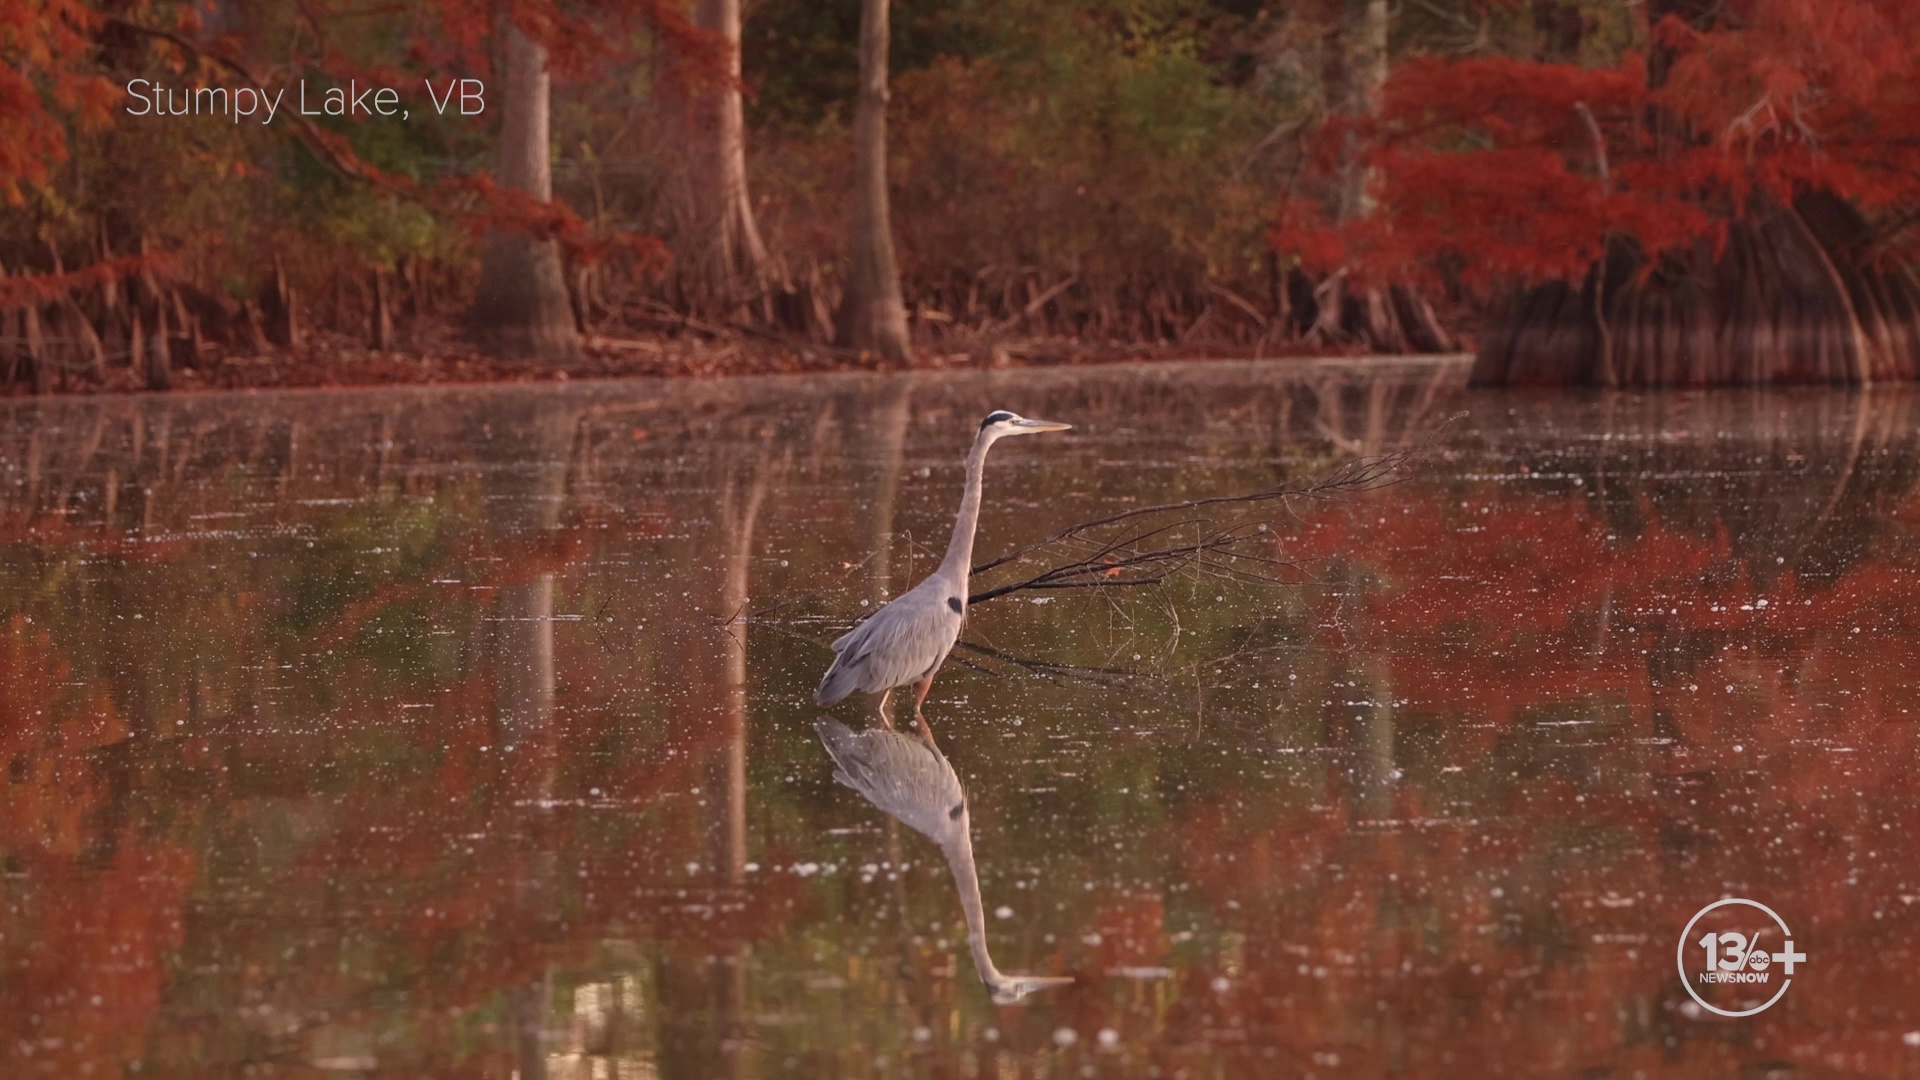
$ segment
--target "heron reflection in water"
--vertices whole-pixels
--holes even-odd
[[[940,847],[952,871],[967,926],[970,949],[978,973],[996,1003],[1012,1003],[1037,990],[1071,984],[1071,977],[1004,974],[997,969],[989,954],[983,905],[971,843],[969,807],[956,772],[930,737],[884,728],[855,732],[832,720],[816,722],[816,731],[835,764],[834,779],[860,793],[875,806],[929,837]]]
[[[837,656],[816,690],[815,701],[829,707],[855,692],[880,693],[879,709],[882,720],[891,726],[885,712],[886,700],[895,687],[915,685],[915,718],[922,736],[932,739],[921,708],[935,675],[956,642],[965,618],[972,550],[981,504],[984,463],[987,452],[1000,438],[1070,429],[1070,425],[1021,417],[1003,409],[984,417],[967,458],[964,492],[953,533],[942,563],[928,578],[883,606],[831,645]]]

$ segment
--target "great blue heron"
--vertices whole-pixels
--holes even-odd
[[[968,931],[970,947],[977,971],[996,1003],[1012,1003],[1037,990],[1071,984],[1071,977],[1002,974],[989,956],[983,905],[970,837],[970,810],[958,776],[932,739],[884,728],[855,732],[832,720],[816,722],[816,731],[836,765],[833,779],[861,793],[870,803],[932,839],[942,849],[954,878]]]
[[[885,722],[885,707],[892,688],[915,684],[915,716],[923,734],[931,737],[921,710],[935,674],[955,644],[965,617],[972,549],[980,509],[984,461],[990,446],[1004,437],[1070,429],[1070,425],[1026,418],[1000,409],[984,417],[966,461],[965,487],[954,529],[943,561],[927,579],[890,601],[831,645],[837,656],[816,690],[816,703],[829,707],[855,692],[882,693],[878,709]]]

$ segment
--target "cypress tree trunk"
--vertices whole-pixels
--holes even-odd
[[[171,344],[167,316],[167,307],[164,298],[157,298],[154,306],[155,320],[145,353],[146,367],[144,374],[147,389],[159,391],[171,389],[172,383],[170,356]]]
[[[394,326],[387,273],[383,267],[375,267],[372,272],[372,309],[369,326],[369,345],[375,351],[391,351],[394,347]]]
[[[259,302],[266,323],[265,334],[268,341],[275,345],[297,349],[303,344],[304,338],[298,312],[298,302],[295,290],[288,280],[282,256],[277,251],[273,259],[271,279],[262,285],[259,295]],[[142,239],[142,254],[146,252],[146,240]]]
[[[849,268],[838,318],[838,344],[888,360],[903,361],[910,357],[904,307],[891,232],[886,163],[886,107],[888,99],[889,0],[863,0],[860,46],[860,84],[855,117],[855,191],[849,243]]]
[[[714,203],[710,212],[715,228],[711,262],[711,275],[730,308],[743,285],[749,296],[763,296],[768,275],[768,255],[757,226],[749,194],[746,165],[744,115],[741,88],[741,23],[740,0],[699,0],[695,23],[722,36],[728,46],[727,79],[709,95],[707,122],[711,133],[711,187],[706,190]]]
[[[1875,263],[1870,226],[1847,203],[1831,195],[1808,195],[1787,206],[1756,197],[1744,220],[1732,224],[1719,254],[1706,242],[1678,255],[1668,255],[1647,275],[1643,256],[1621,244],[1579,284],[1552,282],[1519,292],[1494,319],[1480,343],[1472,378],[1476,384],[1725,385],[1773,383],[1859,383],[1920,377],[1920,280],[1907,265]]]
[[[1318,284],[1313,291],[1313,315],[1304,337],[1323,344],[1356,344],[1373,352],[1448,352],[1457,345],[1424,298],[1403,285],[1355,284],[1341,270]],[[1336,40],[1330,43],[1327,82],[1330,111],[1352,123],[1373,117],[1390,74],[1391,9],[1388,0],[1343,0]],[[1333,206],[1335,219],[1344,224],[1370,217],[1378,209],[1370,188],[1374,171],[1366,166],[1356,136],[1349,131]]]
[[[1389,44],[1390,14],[1388,0],[1345,0],[1340,37],[1342,78],[1336,83],[1334,109],[1343,117],[1356,121],[1373,117],[1389,75]],[[1342,186],[1338,216],[1343,223],[1369,217],[1376,207],[1367,187],[1373,171],[1360,165],[1353,134],[1349,131],[1346,158],[1342,166]]]
[[[578,338],[557,244],[519,231],[497,230],[486,239],[480,283],[467,320],[470,336],[485,350],[502,357],[547,360],[568,360],[578,353]],[[552,199],[549,136],[550,81],[545,50],[510,25],[506,30],[505,116],[502,128],[499,179],[503,186],[526,193],[543,202]]]

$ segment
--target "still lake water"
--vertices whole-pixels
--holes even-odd
[[[1905,390],[1546,396],[1467,391],[1459,364],[1156,367],[851,378],[0,403],[0,1075],[577,1077],[1918,1076],[1920,1065],[1920,785],[1914,777],[1920,660],[1920,404]],[[1073,434],[1006,441],[989,458],[980,558],[1113,509],[1302,481],[1352,458],[1433,440],[1413,479],[1341,501],[1268,508],[1262,543],[1291,586],[1186,576],[1161,588],[1017,594],[979,605],[926,710],[965,793],[981,913],[997,968],[1076,980],[997,1006],[974,970],[959,889],[941,847],[835,782],[810,696],[838,631],[938,560],[977,417],[997,406],[1076,424]],[[1674,950],[1692,913],[1728,894],[1759,899],[1786,917],[1808,957],[1782,1002],[1751,1020],[1706,1015],[1681,991]],[[852,700],[830,715],[859,729],[869,706]]]

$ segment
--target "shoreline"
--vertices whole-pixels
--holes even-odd
[[[439,340],[417,351],[376,352],[351,339],[322,340],[297,351],[233,356],[214,355],[173,368],[170,389],[151,390],[131,367],[111,366],[101,375],[80,371],[63,371],[42,394],[19,382],[0,390],[0,399],[26,400],[113,395],[167,395],[301,389],[334,390],[403,387],[473,386],[631,379],[717,379],[773,375],[871,374],[928,371],[980,371],[1107,366],[1135,363],[1283,362],[1464,359],[1467,353],[1382,355],[1321,350],[1266,350],[1205,343],[1165,344],[1094,343],[1048,338],[1001,341],[950,351],[922,350],[906,364],[864,360],[841,349],[811,343],[729,339],[589,337],[577,359],[555,363],[495,359]]]

